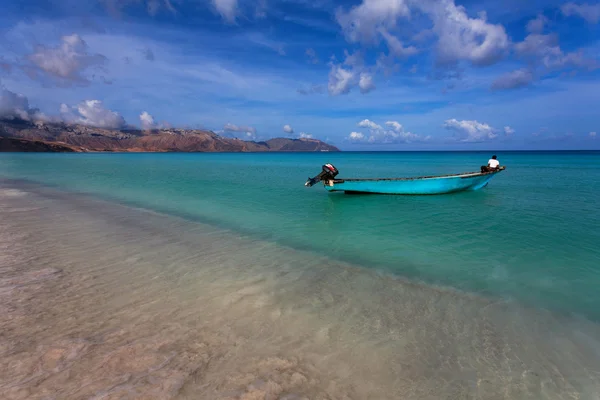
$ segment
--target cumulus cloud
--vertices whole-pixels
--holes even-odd
[[[396,27],[398,18],[403,17],[407,17],[411,14],[409,8],[404,0],[363,0],[361,4],[353,7],[347,11],[339,9],[336,13],[336,19],[347,39],[352,42],[359,42],[372,43],[377,41],[378,34],[381,29],[388,31]]]
[[[594,130],[593,132],[590,132],[589,135],[590,138],[596,138],[597,134]]]
[[[30,112],[29,103],[26,96],[12,92],[4,88],[0,88],[0,118],[5,119],[12,119],[16,118],[20,119],[29,120]]]
[[[329,75],[328,88],[329,94],[334,95],[347,94],[350,90],[355,84],[356,77],[354,73],[349,69],[345,69],[340,65],[332,65]]]
[[[426,141],[430,139],[430,137],[424,137],[405,130],[399,122],[395,121],[387,121],[384,127],[372,121],[366,119],[359,122],[357,125],[362,128],[368,129],[368,136],[361,132],[351,132],[350,134],[346,139],[353,143],[387,144],[400,143],[409,143]]]
[[[504,128],[504,132],[506,136],[510,136],[515,133],[515,130],[509,126],[505,126]]]
[[[228,123],[224,125],[223,130],[226,134],[228,136],[246,140],[254,140],[258,137],[256,135],[257,131],[254,127],[239,125]]]
[[[309,60],[312,64],[318,64],[319,62],[319,60],[314,49],[310,48],[306,49],[305,53]]]
[[[366,140],[366,136],[363,133],[359,132],[351,132],[349,136],[348,135],[348,140],[352,142],[362,142]]]
[[[236,17],[238,12],[238,0],[212,0],[212,3],[216,10],[222,17],[226,21],[231,23],[235,22]]]
[[[443,63],[451,63],[456,61],[465,60],[470,62],[474,65],[481,66],[490,65],[500,60],[505,54],[509,47],[510,42],[503,25],[488,23],[485,13],[480,13],[479,18],[469,18],[464,7],[455,5],[453,0],[443,0],[439,2],[429,3],[434,5],[428,10],[434,23],[433,30],[439,38],[437,49],[439,60]]]
[[[26,57],[32,64],[35,69],[30,76],[36,77],[38,72],[51,77],[58,81],[59,84],[68,85],[73,83],[84,84],[89,84],[89,79],[83,75],[90,68],[103,66],[107,59],[104,55],[88,53],[88,47],[85,41],[76,34],[61,37],[61,44],[56,47],[49,47],[42,45],[38,45],[33,53]]]
[[[384,124],[387,126],[396,131],[403,131],[403,127],[399,122],[395,121],[388,121]]]
[[[139,117],[141,126],[142,126],[142,129],[146,130],[150,130],[155,128],[156,126],[155,121],[152,115],[149,114],[149,113],[145,111],[141,113]]]
[[[533,80],[533,75],[531,71],[527,69],[523,68],[502,75],[498,78],[492,83],[491,88],[495,90],[501,90],[517,88],[528,86]]]
[[[371,74],[364,72],[360,74],[359,83],[358,85],[361,93],[367,93],[375,89],[375,85]]]
[[[312,139],[313,137],[313,135],[308,133],[302,132],[301,131],[299,135],[301,139],[302,138],[307,139]]]
[[[445,121],[444,126],[447,129],[455,132],[455,139],[462,142],[481,142],[495,139],[499,136],[490,125],[473,120],[464,120],[450,119]]]
[[[374,122],[369,120],[370,119],[365,119],[361,121],[357,124],[357,125],[362,128],[375,129],[382,129],[382,127]]]
[[[372,73],[364,66],[362,54],[358,51],[352,54],[345,51],[345,59],[342,63],[338,64],[331,62],[329,64],[331,68],[329,73],[328,90],[329,94],[333,96],[349,93],[357,85],[361,93],[365,94],[370,92],[375,89]]]
[[[294,131],[292,127],[288,124],[287,124],[283,126],[283,131],[288,134],[290,134],[294,133]]]
[[[536,18],[529,21],[526,26],[527,31],[531,33],[541,33],[544,29],[545,25],[547,24],[548,20],[543,14],[539,14]]]
[[[11,91],[3,87],[0,87],[0,119],[18,119],[30,121],[49,121],[52,119],[35,108],[31,108],[27,97],[23,95]]]
[[[118,129],[125,126],[125,120],[119,113],[112,111],[104,107],[103,103],[99,100],[87,100],[80,103],[76,106],[71,107],[65,104],[61,104],[60,111],[62,115],[62,119],[66,122],[91,126],[100,128],[111,129]]]
[[[600,4],[592,4],[584,3],[579,5],[572,2],[565,3],[561,7],[562,14],[568,17],[569,16],[578,16],[590,23],[598,23],[600,20]]]
[[[431,19],[433,26],[427,33],[433,32],[438,38],[437,52],[440,63],[452,63],[462,60],[468,61],[475,65],[490,65],[502,58],[508,49],[510,42],[503,26],[487,22],[485,13],[480,13],[479,18],[469,18],[464,7],[455,5],[454,0],[429,1],[381,0],[363,0],[361,4],[348,10],[337,10],[336,19],[348,41],[377,45],[381,39],[385,41],[391,54],[401,57],[410,56],[418,51],[414,46],[405,46],[398,36],[398,21],[402,18],[406,19],[411,16],[411,8],[416,9],[417,13],[425,14]]]

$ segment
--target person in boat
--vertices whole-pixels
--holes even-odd
[[[500,165],[496,155],[493,155],[491,159],[489,160],[487,165],[481,167],[481,172],[489,172],[498,170]]]

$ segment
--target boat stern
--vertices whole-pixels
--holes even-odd
[[[329,163],[322,166],[322,170],[319,174],[312,178],[308,178],[304,185],[307,187],[312,187],[317,183],[321,181],[325,182],[332,181],[339,173],[336,167]]]

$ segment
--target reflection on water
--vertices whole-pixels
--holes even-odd
[[[600,327],[596,324],[433,287],[399,280],[319,256],[244,237],[195,223],[39,187],[0,187],[0,399],[352,399],[595,399],[600,391]]]

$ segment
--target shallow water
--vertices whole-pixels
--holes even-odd
[[[329,256],[197,222],[32,184],[5,181],[0,188],[0,398],[7,399],[406,399],[597,399],[600,392],[600,326],[594,322],[495,297],[487,297],[405,279]]]
[[[597,289],[600,285],[600,211],[600,152],[514,152],[498,153],[499,160],[508,167],[482,191],[440,196],[352,196],[326,193],[322,187],[304,188],[306,176],[315,176],[324,162],[332,162],[339,168],[341,177],[377,177],[440,174],[477,170],[491,155],[483,152],[427,153],[402,153],[203,154],[0,154],[0,177],[32,181],[69,191],[87,193],[147,209],[155,210],[239,232],[255,238],[393,274],[397,276],[494,298],[512,299],[526,305],[600,321],[600,297]]]

